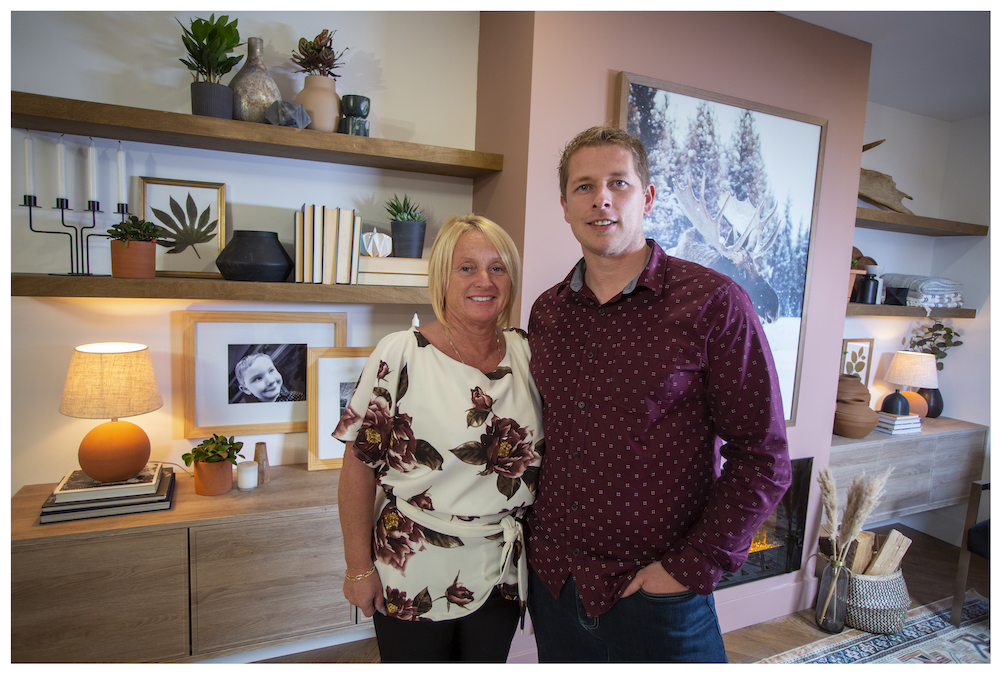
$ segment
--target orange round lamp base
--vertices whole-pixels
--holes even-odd
[[[78,457],[81,469],[93,479],[102,482],[118,482],[127,480],[138,474],[146,465],[149,459],[151,447],[148,437],[141,428],[128,421],[114,420],[97,426],[85,436],[79,448]]]
[[[194,481],[196,494],[204,496],[212,496],[226,493],[231,490],[233,482],[233,465],[227,461],[220,462],[194,462]]]
[[[900,394],[908,401],[910,414],[917,414],[921,419],[925,418],[928,412],[928,403],[917,391],[901,391]]]

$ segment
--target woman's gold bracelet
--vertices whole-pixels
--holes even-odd
[[[357,575],[353,575],[349,574],[345,571],[345,578],[349,581],[359,581],[364,579],[375,573],[376,567],[373,565],[369,570],[361,574]]]

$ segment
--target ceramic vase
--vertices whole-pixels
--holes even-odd
[[[426,221],[391,221],[392,257],[422,258],[426,228]]]
[[[258,37],[250,37],[247,42],[248,48],[248,57],[242,69],[234,76],[229,85],[233,92],[233,106],[232,119],[261,123],[265,122],[264,113],[270,105],[281,99],[280,91],[262,61],[263,39]]]
[[[191,83],[192,114],[232,120],[233,112],[233,90],[227,86],[217,83],[199,81]]]
[[[232,239],[216,259],[216,265],[225,279],[237,281],[282,282],[287,278],[294,265],[293,261],[279,241],[277,233],[264,231],[235,230]]]
[[[155,274],[155,257],[156,243],[135,241],[125,242],[118,240],[111,240],[111,260],[112,276],[118,278],[153,278]]]
[[[194,464],[194,474],[195,492],[200,495],[211,496],[222,494],[231,491],[233,479],[232,465],[229,461],[213,462],[196,462]]]
[[[822,630],[829,633],[841,633],[845,626],[849,580],[849,573],[843,566],[831,563],[823,571],[817,596],[815,619],[816,625]]]
[[[839,380],[833,432],[838,435],[856,439],[863,438],[875,429],[879,421],[878,413],[869,407],[871,396],[869,391],[860,380],[858,375],[842,375]]]
[[[312,121],[307,128],[322,131],[331,132],[336,130],[338,121],[340,102],[336,93],[335,80],[331,77],[319,75],[306,75],[303,89],[295,98],[294,102],[301,104],[309,115]]]
[[[925,417],[932,418],[937,418],[943,411],[943,399],[939,389],[922,388],[917,391],[924,399],[927,402],[928,410]]]

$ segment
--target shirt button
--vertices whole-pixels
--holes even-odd
[[[573,459],[577,459],[580,457],[580,453],[578,452],[574,452],[572,456]]]
[[[592,352],[588,352],[587,354],[587,358],[589,359],[593,359],[594,357],[594,353]]]
[[[578,503],[575,502],[571,504],[571,510],[576,511],[578,508]]]
[[[581,409],[585,408],[586,404],[584,401],[579,401],[578,403],[578,407]]]
[[[604,308],[599,308],[598,310],[598,314],[602,316],[606,315],[604,314],[606,313]]]
[[[579,556],[580,554],[580,549],[577,548],[573,550],[572,555],[575,556]]]

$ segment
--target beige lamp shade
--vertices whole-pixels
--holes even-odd
[[[130,343],[98,343],[78,346],[72,356],[59,411],[67,416],[111,420],[98,426],[85,436],[80,446],[78,456],[81,469],[94,480],[104,483],[127,481],[140,472],[149,460],[151,446],[147,434],[136,425],[118,418],[144,414],[160,408],[163,403],[156,381],[148,349],[145,345]]]
[[[109,343],[79,345],[73,352],[59,410],[62,414],[73,417],[95,419],[115,419],[143,414],[159,409],[163,403],[156,381],[148,348],[144,345],[132,343]]]
[[[897,351],[893,357],[885,377],[886,381],[893,384],[918,388],[937,389],[938,385],[936,359],[933,354],[908,351]]]

